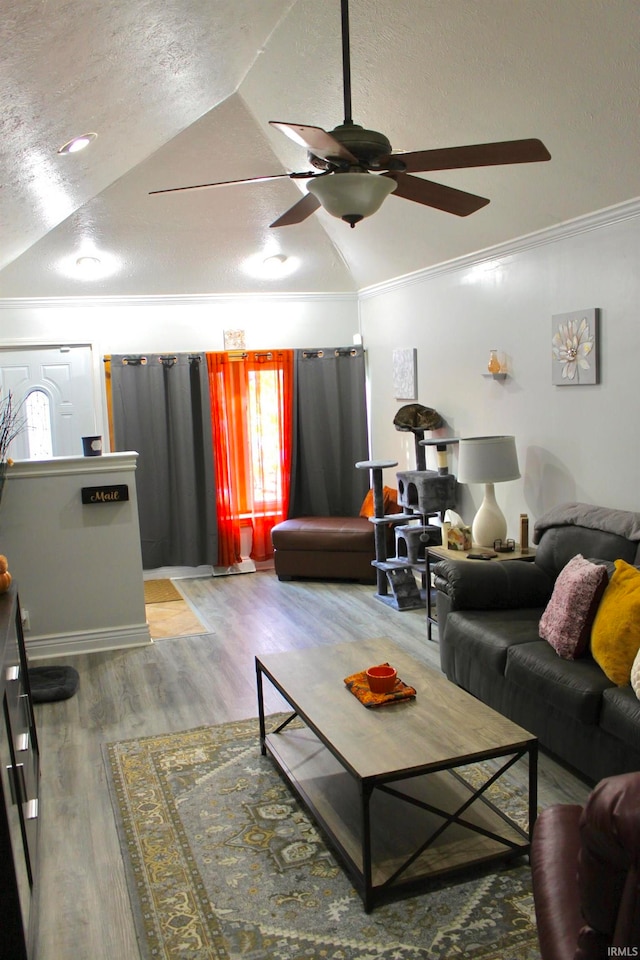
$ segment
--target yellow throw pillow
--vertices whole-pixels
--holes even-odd
[[[615,569],[598,608],[591,634],[591,649],[594,658],[608,678],[619,687],[630,684],[631,671],[635,657],[640,647],[640,571],[623,560],[615,560]]]

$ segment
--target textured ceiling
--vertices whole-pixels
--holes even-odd
[[[298,199],[306,187],[286,180],[150,198],[149,189],[309,169],[305,151],[268,126],[270,118],[331,128],[343,120],[339,0],[45,0],[0,0],[0,102],[3,135],[0,151],[0,297],[172,295],[243,292],[356,290],[640,196],[640,4],[635,0],[351,0],[353,114],[356,122],[384,132],[398,151],[539,136],[553,155],[549,163],[443,172],[430,178],[491,198],[490,205],[467,218],[459,218],[391,196],[375,216],[352,229],[321,211],[300,225],[272,230],[268,225]],[[281,252],[299,259],[299,271],[280,281],[258,279],[246,271],[246,259]],[[78,255],[95,252],[111,273],[91,281],[77,277],[73,268]],[[59,157],[56,149],[72,136],[97,131],[98,139],[83,153]]]

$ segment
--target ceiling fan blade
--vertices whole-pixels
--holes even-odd
[[[314,176],[313,172],[296,173],[272,175],[250,178],[209,183],[190,186],[185,186],[165,189],[150,191],[148,195],[153,195],[194,190],[254,183],[266,182],[285,178],[292,179],[297,179],[306,178]]]
[[[354,164],[358,163],[356,157],[344,146],[329,133],[320,127],[290,123],[275,121],[269,121],[270,125],[275,127],[295,142],[304,147],[313,155],[325,159],[341,159]]]
[[[320,201],[312,194],[308,193],[280,217],[269,226],[273,228],[284,226],[297,224],[303,221],[313,214],[320,206]]]
[[[489,199],[475,195],[441,184],[403,173],[384,174],[397,182],[397,187],[392,196],[397,196],[459,216],[468,216],[489,203]]]
[[[550,154],[542,142],[534,138],[429,150],[406,153],[392,154],[393,158],[403,161],[406,165],[406,172],[411,173],[450,169],[545,161],[551,159]],[[388,158],[382,158],[382,164]]]

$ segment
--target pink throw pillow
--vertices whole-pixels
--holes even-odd
[[[540,637],[547,640],[560,656],[565,659],[576,659],[584,654],[588,645],[591,629],[600,601],[608,583],[606,567],[591,562],[579,554],[569,561],[557,577],[552,596],[540,620],[539,629]]]

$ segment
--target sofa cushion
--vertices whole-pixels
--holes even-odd
[[[559,526],[546,529],[541,536],[536,554],[535,563],[551,577],[555,579],[571,558],[579,553],[586,557],[595,557],[612,561],[621,558],[630,563],[637,563],[638,544],[615,534],[578,526]]]
[[[605,566],[593,564],[579,554],[569,561],[560,573],[555,583],[551,598],[540,620],[539,633],[542,638],[547,640],[555,650],[557,654],[565,659],[574,659],[583,655],[587,648],[593,622],[601,599],[608,582],[607,572]]]
[[[636,655],[632,666],[630,678],[630,683],[636,697],[640,700],[640,648]]]
[[[276,550],[347,552],[372,552],[374,542],[374,526],[367,520],[362,518],[342,517],[301,517],[283,521],[272,528],[272,543]]]
[[[553,648],[543,640],[512,646],[508,651],[505,675],[508,680],[539,699],[541,704],[549,703],[557,710],[570,715],[580,722],[594,725],[598,723],[603,691],[613,686],[590,656],[578,660],[568,661],[558,657]]]
[[[620,687],[630,684],[632,666],[640,645],[640,571],[623,560],[618,558],[615,562],[615,571],[604,594],[594,621],[591,638],[592,655],[609,679]]]
[[[640,702],[631,687],[612,687],[604,691],[603,695],[600,722],[602,728],[634,749],[640,752]]]
[[[502,676],[505,670],[508,649],[512,646],[538,640],[538,625],[541,611],[538,607],[515,610],[473,611],[455,611],[448,615],[446,625],[447,644],[452,645],[461,652],[456,658],[456,681],[464,686],[464,677],[470,664],[476,662]]]

